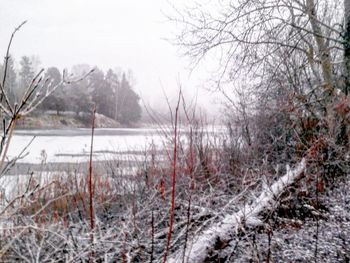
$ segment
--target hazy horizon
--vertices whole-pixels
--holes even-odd
[[[153,107],[157,107],[165,103],[165,94],[171,98],[176,94],[180,84],[189,100],[193,100],[198,93],[198,104],[217,110],[220,106],[214,105],[213,94],[202,88],[208,77],[204,69],[197,68],[191,73],[189,60],[181,57],[178,48],[165,39],[173,38],[176,31],[174,24],[168,22],[164,13],[171,14],[172,10],[171,5],[165,0],[154,0],[152,4],[133,0],[129,1],[97,0],[51,1],[27,0],[27,1],[15,0],[11,1],[3,1],[0,13],[3,26],[0,29],[0,34],[3,40],[0,45],[0,54],[5,54],[9,38],[14,28],[26,19],[27,23],[16,36],[11,49],[16,64],[23,55],[40,57],[41,67],[57,66],[60,70],[79,64],[88,64],[106,70],[110,68],[126,71],[132,71],[134,79],[134,87],[145,102]],[[175,4],[181,5],[186,1],[179,1]]]

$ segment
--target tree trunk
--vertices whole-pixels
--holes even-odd
[[[207,259],[208,255],[215,251],[216,244],[223,242],[230,242],[233,235],[246,226],[253,228],[264,223],[259,218],[262,212],[275,209],[278,204],[278,197],[285,192],[285,190],[300,178],[301,178],[306,167],[306,160],[304,159],[292,170],[288,169],[285,175],[269,187],[265,188],[260,195],[251,205],[247,205],[237,212],[231,215],[226,215],[223,220],[214,225],[211,226],[200,235],[197,237],[193,237],[193,244],[185,251],[181,250],[176,252],[169,260],[169,263],[179,263],[184,262],[182,257],[185,253],[185,262],[198,263],[209,262]]]
[[[321,61],[322,72],[323,80],[329,87],[332,91],[333,87],[333,83],[332,70],[330,52],[329,48],[326,42],[321,28],[318,21],[316,10],[316,6],[314,2],[314,0],[307,0],[306,3],[306,11],[310,20],[311,25],[314,37],[317,45],[318,51],[318,55]]]

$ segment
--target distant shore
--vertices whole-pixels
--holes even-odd
[[[19,119],[17,123],[17,128],[22,129],[53,129],[76,128],[90,128],[92,120],[91,114],[83,112],[78,113],[72,112],[65,112],[47,111],[43,112],[39,111]],[[101,114],[96,113],[95,128],[120,128],[124,126],[116,121]]]

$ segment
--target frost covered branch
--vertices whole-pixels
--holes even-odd
[[[211,250],[212,251],[218,240],[231,240],[233,235],[246,226],[253,227],[259,226],[263,222],[259,219],[259,215],[266,210],[270,210],[276,206],[279,196],[302,175],[306,167],[306,161],[304,158],[295,168],[294,170],[287,170],[286,174],[277,181],[270,187],[265,189],[255,201],[251,205],[247,205],[234,214],[225,216],[223,220],[205,231],[195,240],[193,244],[186,253],[187,262],[196,263],[203,263]],[[182,262],[183,251],[179,251],[168,261],[172,263]]]

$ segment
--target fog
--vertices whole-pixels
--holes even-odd
[[[174,97],[180,85],[183,89],[189,100],[197,100],[199,105],[219,109],[218,105],[214,103],[213,94],[203,88],[208,77],[208,73],[204,67],[192,67],[189,60],[181,56],[181,50],[167,40],[174,38],[177,31],[176,24],[169,22],[167,16],[174,14],[173,3],[163,0],[155,0],[151,2],[131,0],[101,0],[63,0],[59,1],[19,0],[6,1],[2,0],[0,13],[1,19],[0,37],[4,40],[9,38],[13,29],[23,21],[28,19],[28,22],[16,36],[11,51],[17,65],[21,56],[36,56],[39,60],[36,66],[45,67],[55,66],[60,69],[69,68],[76,64],[84,64],[95,65],[104,70],[111,68],[117,70],[132,71],[134,88],[147,105],[160,108],[164,107],[165,103],[164,96]],[[0,52],[5,55],[7,41],[0,41]],[[175,6],[182,6],[191,1],[176,1]]]
[[[156,263],[255,262],[350,262],[350,244],[350,0],[268,0],[154,0],[150,1],[122,0],[0,0],[0,52],[6,56],[0,63],[0,112],[2,127],[0,142],[0,262],[152,262]],[[10,55],[6,51],[12,31],[16,33]],[[35,75],[41,66],[48,69]],[[73,79],[70,73],[84,77]],[[66,67],[69,74],[61,74]]]

